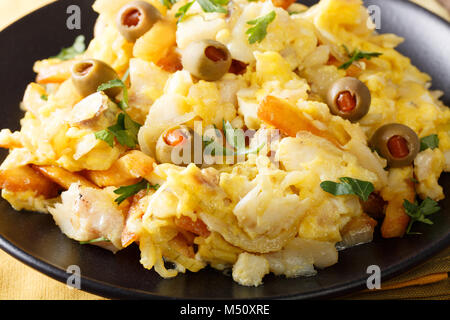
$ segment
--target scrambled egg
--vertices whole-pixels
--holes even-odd
[[[93,8],[100,14],[95,29],[95,36],[84,53],[67,62],[50,59],[36,63],[37,80],[28,86],[21,107],[25,112],[20,131],[12,133],[8,128],[0,131],[0,146],[11,149],[0,169],[3,173],[23,165],[61,167],[69,178],[68,187],[61,183],[63,179],[42,169],[44,176],[60,186],[62,193],[50,200],[37,191],[9,190],[5,182],[1,194],[14,208],[50,213],[66,235],[78,241],[90,241],[115,252],[136,241],[140,246],[142,265],[168,278],[187,271],[196,272],[208,265],[220,270],[231,268],[233,279],[242,285],[259,286],[267,273],[292,277],[313,275],[320,269],[338,263],[336,244],[343,241],[343,230],[351,223],[367,216],[357,195],[336,196],[322,190],[320,182],[350,177],[371,183],[385,201],[394,201],[405,193],[411,179],[417,179],[415,189],[421,199],[443,200],[444,194],[438,180],[442,172],[450,170],[450,110],[439,101],[440,92],[430,91],[430,77],[420,71],[394,49],[403,40],[395,35],[375,33],[361,0],[324,0],[309,9],[294,3],[287,10],[277,7],[270,1],[229,0],[227,14],[204,11],[198,2],[194,2],[185,17],[176,23],[175,15],[188,1],[180,0],[169,9],[156,0],[146,0],[158,9],[163,19],[134,43],[128,42],[115,27],[116,16],[121,7],[131,1],[96,0]],[[224,129],[223,124],[228,121],[236,129],[249,129],[255,131],[248,148],[261,146],[256,154],[249,154],[240,162],[228,165],[179,166],[174,164],[154,164],[143,177],[158,190],[143,190],[118,206],[114,191],[122,185],[101,189],[85,179],[90,171],[103,172],[111,168],[128,149],[116,142],[112,147],[95,135],[99,131],[113,125],[120,110],[115,102],[101,91],[85,98],[78,95],[67,71],[73,63],[85,58],[94,58],[106,62],[121,76],[129,71],[129,116],[141,125],[137,138],[139,151],[155,159],[158,139],[168,128],[184,124],[202,136],[208,128]],[[402,123],[413,129],[420,138],[435,134],[439,137],[439,147],[420,152],[411,167],[386,171],[386,161],[368,147],[368,140],[380,126],[389,123]],[[233,58],[245,65],[245,71],[227,74],[218,81],[197,80],[184,68],[167,69],[163,61],[181,54],[192,42],[205,39],[215,40],[225,44]],[[370,90],[372,101],[369,112],[356,124],[331,114],[325,99],[327,90],[334,81],[349,75],[359,78]],[[301,131],[295,136],[275,134],[274,129],[261,118],[258,109],[268,96],[284,101],[311,124],[312,132]],[[251,44],[248,40],[249,22],[275,11],[275,18],[267,27],[265,39]],[[343,44],[348,48],[381,54],[373,59],[356,61],[349,70],[339,69],[340,62],[348,60]],[[194,128],[194,121],[201,121],[201,128]]]

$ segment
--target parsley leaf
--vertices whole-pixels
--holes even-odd
[[[364,59],[370,60],[373,57],[378,57],[382,55],[382,53],[372,52],[365,52],[358,49],[354,50],[351,54],[348,48],[344,45],[343,46],[344,48],[347,53],[347,54],[350,59],[339,67],[338,69],[343,69],[345,70],[349,68],[354,62],[359,60]]]
[[[192,1],[187,3],[186,4],[179,8],[178,12],[175,15],[176,19],[177,17],[178,19],[177,23],[181,22],[184,19],[187,12],[193,4],[196,1]]]
[[[420,151],[423,151],[427,149],[432,149],[432,150],[439,147],[439,139],[437,134],[432,134],[432,135],[422,138],[420,141],[421,144]]]
[[[171,7],[179,0],[160,0],[160,1],[163,5],[169,9],[173,8]]]
[[[144,178],[143,180],[136,184],[127,186],[124,186],[114,190],[114,193],[120,195],[119,197],[114,200],[119,204],[120,204],[127,199],[132,196],[133,196],[142,190],[147,190],[152,189],[157,190],[160,186],[156,184],[157,185],[152,185],[147,181]]]
[[[228,10],[222,6],[228,4],[229,0],[196,0],[199,4],[204,12],[213,12],[224,13],[224,14],[228,13]]]
[[[128,68],[124,75],[122,79],[121,79],[123,83],[125,83],[129,77],[130,73],[130,69]]]
[[[122,101],[118,103],[119,107],[123,110],[127,109],[129,107],[128,102],[128,91],[127,87],[123,81],[119,79],[115,79],[105,83],[102,84],[98,87],[97,91],[104,91],[112,88],[121,87],[122,89],[123,95],[123,99]]]
[[[90,244],[100,242],[110,242],[110,240],[104,237],[101,237],[96,239],[85,241],[81,241],[78,243],[83,244]]]
[[[114,138],[116,138],[118,143],[124,146],[131,148],[135,148],[138,144],[138,140],[137,136],[141,125],[138,123],[132,120],[130,116],[127,113],[123,112],[118,115],[116,124],[107,128],[107,129],[96,132],[95,136],[97,139],[105,141],[111,148],[114,147]]]
[[[239,152],[240,151],[245,148],[245,138],[243,130],[238,129],[234,129],[229,121],[227,121],[223,120],[223,128],[225,135],[226,141]]]
[[[428,197],[419,205],[418,202],[412,203],[405,199],[403,205],[406,213],[411,219],[407,228],[406,233],[409,234],[415,234],[410,231],[412,226],[416,222],[421,222],[430,225],[434,223],[426,217],[441,210],[437,202]]]
[[[343,195],[356,195],[360,197],[363,201],[367,201],[370,195],[374,190],[373,184],[369,182],[347,177],[343,177],[338,179],[342,182],[338,183],[331,181],[325,181],[320,184],[320,187],[325,191],[336,196]]]
[[[135,148],[138,143],[137,135],[141,125],[136,122],[135,123],[127,113],[124,112],[119,114],[117,119],[117,123],[107,129],[117,140],[119,144],[126,146],[130,148]]]
[[[68,60],[72,59],[81,54],[86,50],[85,39],[84,35],[79,35],[75,40],[72,46],[67,48],[63,48],[59,54],[55,56],[49,57],[52,58],[63,60]]]
[[[250,44],[254,44],[256,42],[260,42],[266,37],[267,33],[267,29],[269,24],[274,21],[276,15],[275,11],[273,11],[266,15],[253,20],[248,21],[247,24],[252,25],[254,26],[250,28],[245,33],[249,35],[248,40]]]
[[[47,101],[48,101],[48,96],[46,94],[42,94],[40,97],[42,100]]]
[[[202,137],[203,142],[205,149],[205,154],[209,154],[210,156],[214,156],[218,155],[217,152],[221,155],[228,156],[232,156],[234,155],[234,151],[228,148],[224,147],[219,138],[217,134],[217,131],[221,136],[220,130],[216,128],[216,133],[215,137],[205,136]],[[220,142],[216,141],[219,140]]]
[[[245,147],[245,135],[243,130],[239,129],[234,129],[229,121],[223,120],[223,128],[225,135],[226,140],[236,151],[231,155],[242,156],[240,155],[256,154],[266,145],[263,143],[259,146],[253,149],[249,149]]]
[[[114,135],[110,132],[107,130],[102,130],[95,133],[95,135],[96,139],[105,141],[112,149],[114,146]]]
[[[121,86],[123,95],[123,100],[117,103],[123,112],[119,114],[115,125],[111,126],[104,130],[99,131],[95,133],[95,137],[106,142],[110,147],[114,147],[114,138],[116,138],[119,144],[132,148],[136,147],[138,143],[137,135],[141,125],[131,119],[131,117],[124,111],[129,107],[128,100],[128,89],[123,80],[115,79],[99,86],[97,91],[102,91]]]

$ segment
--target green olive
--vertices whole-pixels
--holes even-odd
[[[164,131],[157,141],[156,150],[156,158],[159,163],[172,163],[178,165],[188,164],[194,162],[193,156],[194,154],[194,134],[193,130],[185,126],[181,125],[170,128]]]
[[[119,31],[126,40],[130,42],[134,42],[151,29],[156,22],[161,18],[159,11],[152,5],[144,1],[134,1],[127,4],[121,8],[118,14],[116,23]]]
[[[351,77],[345,77],[334,82],[328,90],[327,99],[327,103],[332,114],[337,115],[352,122],[356,122],[365,116],[369,111],[371,103],[371,95],[370,91],[366,85],[358,79]]]
[[[107,64],[101,61],[93,59],[88,59],[75,63],[72,67],[71,71],[72,77],[72,81],[79,94],[84,97],[88,96],[93,93],[97,92],[98,87],[102,84],[114,79],[118,79],[119,77],[115,71]],[[112,88],[104,91],[111,98],[113,98],[119,94],[121,90],[120,88]]]
[[[215,81],[220,79],[229,71],[232,61],[231,55],[227,47],[223,44],[217,41],[211,40],[201,40],[189,44],[183,52],[182,57],[182,61],[183,67],[187,70],[194,76],[200,79],[208,81]]]
[[[413,162],[420,150],[420,141],[418,135],[410,128],[402,124],[392,123],[393,124],[388,124],[381,127],[375,132],[370,141],[370,145],[383,157],[387,160],[390,167],[400,167],[407,166],[413,163]]]

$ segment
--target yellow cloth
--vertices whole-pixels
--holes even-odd
[[[450,247],[421,265],[392,280],[382,284],[382,290],[369,292],[365,291],[347,296],[343,299],[450,299],[450,281],[447,276],[450,271]],[[91,294],[70,288],[65,285],[42,274],[16,260],[0,250],[0,300],[11,299],[37,299],[54,300],[103,299]],[[0,30],[29,12],[43,5],[55,0],[0,0]],[[423,5],[432,11],[444,17],[450,21],[450,14],[434,0],[411,0]]]
[[[450,300],[450,280],[447,275],[450,271],[450,247],[418,266],[391,280],[381,283],[381,290],[364,290],[341,298],[344,299],[368,299],[372,300],[389,299],[441,299]]]

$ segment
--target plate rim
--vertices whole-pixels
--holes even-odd
[[[169,300],[183,300],[183,297],[172,297],[164,296],[137,289],[122,287],[81,275],[81,290],[92,294],[111,299],[134,299]],[[27,252],[0,234],[0,249],[14,258],[28,266],[62,283],[67,285],[67,280],[71,275],[61,268],[51,263],[33,255]],[[272,298],[224,298],[227,300],[252,300],[283,299],[288,300],[295,299],[324,299],[342,297],[365,287],[366,277],[362,277],[341,285],[336,285],[323,290],[307,293],[302,293],[272,296]],[[395,263],[382,270],[382,277],[383,281],[388,280],[402,273],[412,269],[429,258],[435,255],[439,252],[450,246],[450,229],[449,232],[445,235],[431,247],[421,251],[416,255],[399,263]],[[450,25],[449,21],[429,10],[411,1],[405,0],[393,0],[409,6],[413,7],[438,20],[445,24]],[[23,16],[1,29],[0,32],[4,32],[19,23],[28,16],[37,14],[49,7],[58,5],[58,0],[39,8]],[[189,298],[193,300],[223,300],[223,298]]]

